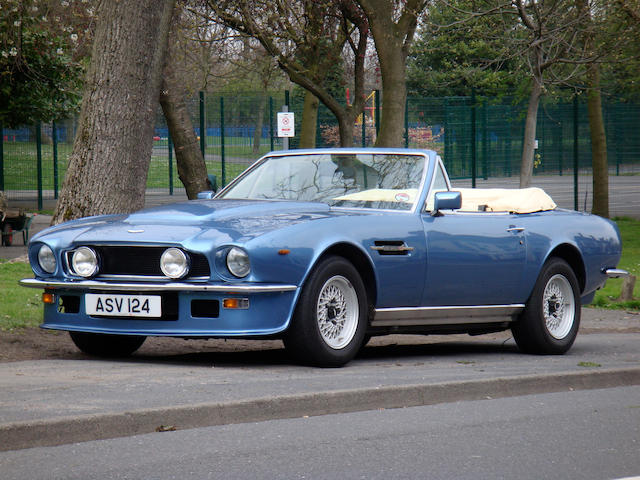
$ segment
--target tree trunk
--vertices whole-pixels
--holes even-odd
[[[354,141],[355,115],[355,109],[347,109],[344,113],[337,117],[339,125],[340,141],[340,147],[353,147]]]
[[[633,293],[636,281],[636,276],[632,275],[628,275],[623,278],[623,283],[620,296],[618,300],[621,301],[633,301]]]
[[[394,47],[387,45],[381,48],[389,51],[380,56],[381,47],[377,46],[380,59],[382,83],[382,103],[380,125],[380,129],[375,143],[375,147],[404,147],[404,122],[406,103],[406,57],[398,46]]]
[[[418,0],[404,0],[400,2],[388,0],[357,0],[367,17],[377,52],[382,80],[383,98],[380,127],[375,146],[380,147],[402,147],[404,142],[404,126],[406,103],[406,62],[417,26],[418,19],[429,2]]]
[[[260,95],[258,108],[256,116],[256,124],[254,132],[252,150],[254,154],[258,154],[260,151],[263,125],[264,121],[265,106],[266,100],[265,95]]]
[[[315,148],[316,142],[317,117],[318,115],[319,101],[317,97],[307,90],[305,93],[300,134],[299,148]]]
[[[175,43],[171,42],[163,71],[163,82],[159,99],[175,149],[178,175],[186,190],[187,197],[194,200],[199,192],[212,189],[207,176],[207,169],[185,102],[185,94],[183,85],[176,75],[173,66],[172,50]]]
[[[587,98],[588,114],[590,130],[592,152],[593,196],[592,213],[607,218],[609,217],[608,165],[606,139],[602,111],[600,84],[600,77],[599,66],[594,63],[590,63],[587,69],[587,83],[589,87]]]
[[[207,170],[191,120],[188,113],[181,88],[170,76],[165,76],[160,101],[169,130],[175,150],[178,175],[185,188],[188,199],[196,199],[198,192],[212,189],[208,181]],[[172,69],[168,64],[164,69],[165,75]]]
[[[530,186],[533,172],[533,164],[535,149],[535,144],[537,117],[539,102],[542,90],[541,79],[534,78],[532,89],[530,96],[525,126],[520,174],[520,188],[526,188]]]
[[[166,49],[167,35],[174,4],[174,0],[123,0],[100,2],[90,67],[86,79],[79,125],[62,190],[53,218],[53,224],[89,215],[131,212],[143,207],[147,175],[152,151],[154,114],[157,106]]]

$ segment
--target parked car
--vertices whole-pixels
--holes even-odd
[[[592,301],[595,292],[610,277],[626,274],[616,268],[621,254],[621,239],[615,223],[599,217],[558,208],[542,190],[452,190],[443,162],[435,152],[403,149],[323,149],[276,152],[266,155],[213,197],[156,207],[129,214],[89,217],[52,227],[36,235],[29,244],[29,257],[36,278],[22,280],[22,286],[44,288],[44,328],[69,331],[73,342],[85,353],[104,356],[127,356],[141,346],[147,336],[280,338],[299,361],[320,366],[340,366],[350,361],[370,336],[394,333],[440,334],[459,333],[480,334],[510,329],[521,351],[539,354],[562,354],[570,348],[578,332],[581,305]]]

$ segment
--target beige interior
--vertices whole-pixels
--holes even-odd
[[[500,188],[482,189],[460,188],[453,188],[452,191],[460,191],[462,196],[462,211],[480,211],[499,212],[530,213],[539,211],[552,210],[557,206],[550,196],[540,188],[536,187],[521,189],[504,189]]]

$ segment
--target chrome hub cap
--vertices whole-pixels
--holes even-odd
[[[319,330],[322,338],[327,345],[334,349],[341,349],[348,345],[354,337],[357,327],[359,312],[358,300],[356,292],[349,280],[342,276],[334,276],[327,280],[320,292],[318,299],[316,312]]]
[[[543,296],[543,312],[545,323],[547,330],[551,336],[559,340],[565,338],[570,332],[575,320],[575,302],[572,288],[567,278],[559,274],[557,274],[550,278],[545,288]]]

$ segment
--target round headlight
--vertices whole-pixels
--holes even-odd
[[[189,272],[189,259],[183,251],[177,248],[169,248],[163,252],[160,261],[160,266],[163,273],[169,278],[178,279],[183,277]]]
[[[227,254],[226,260],[227,266],[230,272],[235,276],[240,278],[244,277],[248,275],[250,271],[250,266],[249,257],[247,253],[240,248],[236,247],[232,247]]]
[[[56,260],[52,250],[48,245],[42,245],[38,252],[38,261],[40,268],[44,271],[48,273],[53,273],[56,268]]]
[[[97,255],[94,250],[88,247],[81,247],[76,250],[73,253],[71,262],[73,271],[78,275],[84,277],[90,277],[96,274],[98,270],[98,260]]]

